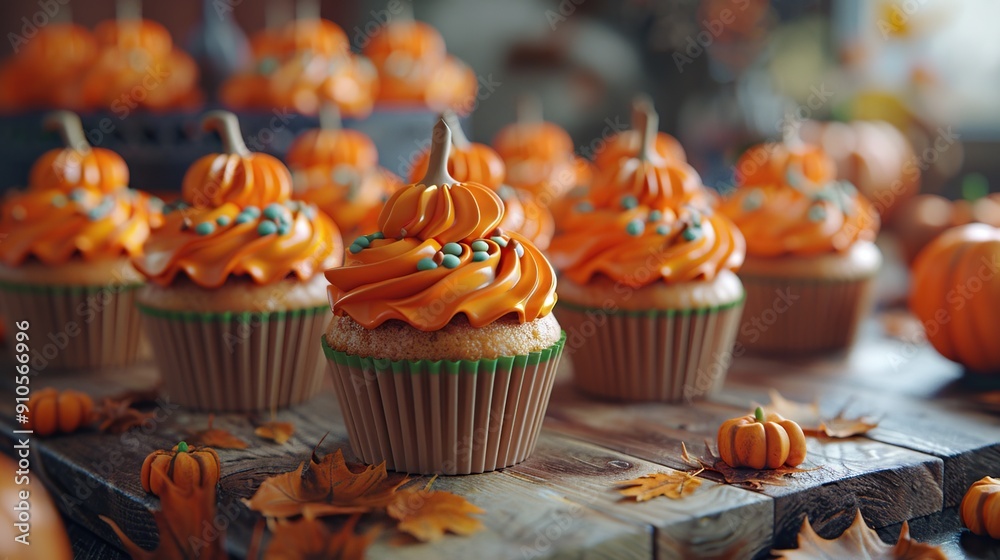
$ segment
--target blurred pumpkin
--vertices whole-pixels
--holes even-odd
[[[854,184],[876,207],[883,217],[888,216],[904,202],[919,192],[921,174],[912,148],[907,137],[890,123],[882,121],[821,122],[815,121],[805,121],[799,133],[804,141],[820,146],[826,154],[832,158],[837,168],[837,178]]]
[[[258,60],[270,57],[281,59],[306,51],[318,56],[333,58],[346,57],[350,52],[350,45],[346,34],[340,26],[333,22],[325,19],[298,19],[275,29],[266,29],[254,35],[250,41],[253,57]]]
[[[424,102],[430,109],[439,111],[450,110],[461,115],[468,115],[476,106],[478,86],[478,79],[474,71],[467,65],[457,58],[449,56],[434,72],[424,92]]]
[[[542,250],[547,249],[550,243],[555,230],[554,220],[551,211],[530,193],[503,184],[497,191],[505,206],[505,211],[499,227],[506,231],[512,231],[520,234],[533,242],[535,246]]]
[[[71,23],[51,23],[42,28],[0,67],[0,108],[9,111],[36,108],[60,107],[74,109],[80,106],[73,86],[80,78],[82,74],[94,61],[98,53],[98,42],[87,28]]]
[[[785,466],[796,467],[805,460],[807,453],[804,433],[798,424],[775,413],[765,416],[762,408],[756,407],[754,414],[728,420],[721,425],[718,432],[717,441],[720,457],[725,463],[734,468],[775,469]]]
[[[70,542],[58,510],[49,494],[37,477],[30,478],[30,483],[25,485],[18,483],[19,477],[12,474],[19,470],[18,462],[0,452],[0,469],[6,474],[0,481],[0,501],[4,506],[1,521],[3,534],[0,543],[0,558],[33,558],[49,560],[72,560],[74,556]],[[30,523],[29,547],[15,540],[20,533],[17,523]],[[22,510],[14,508],[24,501],[24,513],[30,517],[24,520],[19,515]],[[22,500],[22,492],[28,492],[28,500]]]
[[[373,166],[365,168],[342,163],[324,163],[296,170],[293,175],[295,187],[294,198],[315,205],[332,218],[345,237],[367,234],[377,231],[377,219],[385,200],[401,185],[401,180],[389,171]]]
[[[962,522],[973,534],[1000,540],[1000,479],[987,476],[972,484],[963,498],[959,510]]]
[[[603,148],[594,154],[595,162],[598,168],[602,168],[612,166],[622,159],[633,157],[639,154],[642,144],[642,135],[641,122],[650,115],[655,113],[651,99],[646,96],[639,96],[632,102],[632,129],[617,133],[607,140]],[[665,160],[673,160],[686,162],[686,153],[678,140],[669,134],[662,132],[657,132],[654,147],[655,153]]]
[[[370,59],[377,69],[382,83],[379,99],[389,101],[412,101],[423,102],[426,90],[434,74],[445,61],[447,54],[444,40],[438,31],[429,24],[412,19],[412,13],[406,12],[394,17],[374,34],[363,50],[363,54]],[[403,2],[404,8],[410,8],[409,3]]]
[[[506,170],[503,161],[497,153],[488,145],[470,142],[466,137],[455,114],[447,110],[442,116],[452,133],[452,146],[448,160],[447,170],[449,175],[458,181],[480,183],[494,190],[498,189],[504,181]],[[425,151],[418,158],[410,172],[410,183],[417,183],[427,173],[430,151]]]
[[[191,165],[185,175],[182,185],[182,194],[185,201],[196,208],[206,208],[217,207],[225,203],[233,203],[241,207],[254,206],[262,209],[269,204],[289,199],[292,188],[292,180],[289,171],[281,161],[265,153],[251,152],[244,143],[236,115],[226,111],[210,111],[203,117],[202,124],[204,130],[217,130],[222,140],[224,152],[204,156]]]
[[[357,169],[370,169],[378,164],[378,153],[374,143],[369,137],[360,131],[343,128],[339,110],[335,104],[326,104],[320,111],[320,128],[303,131],[293,142],[286,153],[286,161],[292,169],[303,169],[321,165],[331,166],[344,165]]]
[[[821,147],[803,142],[798,136],[796,131],[792,131],[781,141],[754,145],[745,151],[738,160],[735,169],[737,184],[749,186],[762,185],[792,184],[806,188],[810,186],[822,186],[836,178],[836,167],[834,162]]]
[[[170,54],[173,48],[173,42],[167,29],[157,22],[146,19],[139,20],[121,18],[98,23],[94,30],[94,35],[101,47],[106,48],[115,48],[127,51],[138,50],[144,51],[153,57],[161,57]]]
[[[58,131],[62,137],[65,147],[48,151],[36,160],[29,173],[29,187],[39,189],[56,189],[68,193],[76,188],[93,189],[102,192],[109,192],[127,186],[129,181],[129,172],[125,161],[116,153],[108,149],[91,147],[86,138],[79,116],[69,111],[56,111],[45,116],[44,125],[47,129]]]
[[[72,390],[59,391],[53,388],[45,388],[32,394],[29,401],[29,421],[25,428],[31,430],[38,436],[43,437],[59,433],[68,434],[74,432],[90,423],[92,419],[93,401],[87,394]]]
[[[187,490],[197,487],[203,488],[217,485],[221,477],[221,461],[216,451],[208,447],[193,447],[182,441],[169,450],[156,450],[149,454],[144,461],[141,470],[141,484],[144,491],[159,496],[165,486],[165,480],[169,480],[180,489]]]
[[[941,355],[973,371],[994,374],[1000,372],[1000,347],[992,343],[992,337],[998,327],[996,309],[1000,308],[1000,276],[992,267],[1000,258],[1000,229],[984,224],[970,224],[950,229],[932,241],[918,255],[912,267],[912,284],[909,303],[911,309],[924,325],[928,340]]]
[[[518,100],[516,121],[503,127],[494,138],[493,146],[508,165],[527,160],[538,160],[555,165],[574,157],[572,140],[567,132],[560,126],[543,120],[540,100],[535,95],[527,95]]]

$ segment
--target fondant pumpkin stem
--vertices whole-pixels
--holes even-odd
[[[215,110],[206,113],[202,120],[202,126],[206,131],[217,131],[222,140],[224,152],[248,157],[251,153],[247,147],[242,137],[239,125],[238,119],[235,114],[228,111]]]
[[[521,95],[518,99],[516,110],[516,119],[519,124],[533,124],[543,122],[543,113],[541,101],[537,95],[530,93]]]
[[[639,152],[640,159],[648,161],[656,158],[655,144],[658,128],[658,115],[655,111],[647,110],[638,113],[640,127],[641,133],[641,148]]]
[[[189,452],[189,448],[188,444],[184,441],[182,441],[178,443],[177,447],[177,451],[180,452]]]
[[[634,98],[631,104],[631,119],[633,129],[641,130],[640,119],[639,115],[642,113],[646,113],[654,111],[654,106],[651,98],[648,94],[641,93]]]
[[[141,28],[139,24],[141,20],[141,0],[118,0],[116,6],[116,19],[119,26],[117,36],[117,40],[120,46],[122,44],[126,35],[132,35],[132,39],[137,46],[141,41]]]
[[[961,185],[961,192],[963,199],[971,203],[975,202],[989,194],[989,187],[988,182],[984,176],[974,172],[963,177]]]
[[[79,152],[88,152],[92,148],[86,138],[79,116],[73,112],[61,110],[50,113],[46,116],[43,123],[45,127],[50,130],[57,130],[60,134],[65,145],[70,148]]]
[[[433,131],[427,171],[420,182],[425,185],[437,185],[452,184],[456,182],[449,174],[447,168],[448,159],[450,154],[452,139],[452,132],[443,116],[435,125]]]
[[[456,114],[451,111],[446,111],[442,113],[441,117],[445,122],[451,132],[452,142],[456,147],[462,150],[468,149],[470,143],[463,130]]]
[[[319,115],[320,128],[323,130],[334,131],[342,129],[342,123],[339,106],[334,103],[326,103],[320,108]]]
[[[762,407],[756,407],[754,414],[755,420],[759,423],[763,423],[765,418],[764,413]]]

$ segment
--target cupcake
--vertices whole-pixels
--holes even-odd
[[[349,237],[373,230],[382,206],[389,195],[400,186],[401,180],[389,171],[378,166],[378,152],[372,140],[362,132],[343,128],[336,105],[326,105],[320,113],[320,128],[308,130],[299,135],[289,148],[286,159],[293,175],[293,198],[315,205],[333,219],[343,235]]]
[[[870,311],[873,304],[874,279],[882,261],[881,254],[873,242],[879,229],[879,216],[868,200],[849,183],[834,180],[834,164],[820,149],[791,140],[752,147],[742,156],[737,165],[737,188],[719,207],[741,230],[747,241],[747,257],[740,275],[747,292],[746,307],[738,338],[739,343],[749,351],[785,355],[823,352],[845,348],[854,341],[859,323]]]
[[[164,225],[145,243],[144,254],[134,260],[135,267],[150,280],[137,297],[161,372],[165,391],[179,404],[195,409],[222,412],[260,411],[292,405],[310,399],[321,387],[323,372],[320,350],[314,346],[329,319],[322,270],[341,264],[343,244],[334,221],[313,206],[290,199],[292,178],[282,163],[270,155],[250,152],[243,143],[235,115],[215,110],[206,115],[203,126],[220,130],[225,153],[207,155],[193,164],[184,178],[181,202],[167,208]]]
[[[599,170],[593,188],[560,225],[548,253],[560,274],[557,316],[567,332],[567,352],[572,361],[575,385],[589,394],[613,400],[678,402],[706,396],[721,386],[728,366],[745,293],[734,271],[741,265],[745,251],[744,239],[730,221],[707,206],[708,197],[695,170],[683,162],[664,160],[653,149],[657,118],[654,114],[643,115],[643,147],[636,157],[622,158],[610,167]]]
[[[402,188],[389,199],[379,218],[379,230],[355,240],[349,248],[345,266],[326,271],[334,317],[322,341],[354,451],[368,463],[385,462],[388,469],[414,473],[468,474],[494,470],[521,462],[532,452],[546,409],[563,344],[563,333],[551,312],[556,300],[554,271],[540,251],[526,238],[500,228],[505,208],[497,193],[480,184],[455,181],[446,170],[452,135],[443,120],[435,126],[429,169],[422,181]]]
[[[46,127],[60,129],[67,146],[44,153],[31,168],[28,189],[6,193],[0,212],[0,315],[8,322],[6,332],[17,332],[11,325],[23,321],[30,322],[34,369],[70,369],[124,366],[135,362],[140,339],[139,318],[132,302],[143,280],[130,263],[130,258],[139,256],[151,229],[161,224],[160,200],[127,188],[129,176],[125,162],[112,151],[88,145],[78,116],[61,110],[46,117]]]
[[[503,201],[505,208],[503,220],[500,226],[503,230],[518,233],[530,240],[539,249],[546,250],[554,231],[554,221],[551,211],[531,192],[505,184],[506,166],[497,152],[488,145],[471,142],[467,139],[454,112],[446,111],[441,115],[452,134],[452,144],[448,162],[448,173],[455,181],[479,183],[495,191]],[[430,152],[425,152],[416,160],[410,175],[410,183],[418,183],[427,172]]]

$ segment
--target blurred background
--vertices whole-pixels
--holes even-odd
[[[861,180],[890,183],[904,170],[919,167],[919,190],[951,200],[982,196],[1000,184],[1000,107],[995,88],[1000,82],[1000,35],[992,29],[1000,18],[1000,4],[994,0],[510,0],[321,1],[215,0],[130,1],[122,0],[5,0],[0,7],[7,42],[0,80],[1,139],[7,155],[0,179],[4,187],[23,184],[31,161],[57,140],[36,130],[43,110],[63,106],[81,111],[92,143],[123,150],[140,188],[174,189],[186,162],[205,150],[186,141],[197,115],[207,107],[223,105],[243,112],[252,137],[283,107],[303,116],[284,129],[260,136],[261,148],[280,154],[295,131],[313,125],[324,96],[337,102],[349,126],[359,126],[374,137],[384,166],[405,177],[407,154],[425,137],[434,112],[449,106],[467,115],[466,129],[474,140],[486,142],[514,118],[519,99],[527,92],[536,95],[545,118],[567,129],[579,155],[589,158],[608,136],[629,126],[630,102],[640,91],[650,94],[660,115],[660,129],[675,135],[708,185],[724,190],[731,181],[735,159],[749,143],[779,138],[792,125],[808,140],[820,143]],[[351,62],[318,70],[268,42],[268,32],[319,16],[338,24],[349,43]],[[390,79],[393,72],[415,72],[434,47],[432,38],[414,35],[402,53],[365,52],[384,23],[412,16],[438,30],[448,54],[432,64],[427,84],[416,94]],[[157,29],[143,27],[133,38],[100,27],[102,21],[140,18],[161,24],[173,43],[164,46]],[[293,51],[313,53],[337,48],[321,30],[299,29]],[[979,219],[1000,221],[1000,202],[983,207],[947,208],[947,220]],[[71,23],[97,36],[96,47],[69,32],[40,39],[45,31]],[[893,132],[854,124],[874,120],[886,123],[905,137],[910,150],[893,150]],[[316,72],[326,92],[304,91],[300,83]],[[143,172],[146,143],[156,148],[148,175]],[[281,79],[296,84],[265,96]],[[167,68],[167,79],[150,74],[149,67]],[[886,205],[898,207],[911,192]]]

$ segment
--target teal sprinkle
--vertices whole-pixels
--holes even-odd
[[[432,270],[438,268],[438,264],[431,258],[421,258],[417,263],[417,269],[420,271]]]
[[[481,262],[487,260],[489,256],[488,252],[482,251],[474,251],[472,257],[473,262]]]
[[[79,201],[83,200],[86,196],[86,191],[81,188],[75,188],[69,195],[69,199],[75,201]]]
[[[216,222],[219,226],[224,227],[228,226],[230,224],[230,220],[229,216],[222,215],[222,216],[217,217]]]
[[[363,248],[367,248],[370,244],[370,240],[365,236],[360,236],[353,241],[351,245],[357,245]]]
[[[662,219],[662,212],[658,210],[651,210],[648,216],[648,220],[653,222],[658,221]]]
[[[457,243],[451,242],[445,244],[442,248],[442,252],[447,255],[458,256],[462,254],[462,247]]]
[[[576,210],[580,212],[589,212],[593,211],[593,207],[591,203],[584,201],[586,202],[581,202],[576,205]]]
[[[311,205],[304,207],[303,212],[305,216],[308,220],[314,220],[317,215],[317,210],[315,206]]]
[[[378,239],[384,239],[384,235],[382,231],[378,231],[368,235],[369,238],[373,240]]]
[[[60,208],[64,207],[67,203],[67,198],[61,194],[53,196],[50,202],[53,207]]]
[[[264,217],[272,220],[276,220],[283,216],[282,208],[281,204],[273,203],[266,207],[263,213]]]
[[[633,209],[638,206],[638,201],[635,196],[627,195],[621,198],[621,207],[627,210]]]
[[[274,234],[277,232],[277,226],[274,222],[268,221],[263,221],[258,225],[257,232],[260,236],[264,236]]]
[[[519,244],[515,247],[515,253],[518,258],[520,258],[524,256],[525,249],[524,251],[523,245]]]
[[[244,224],[253,221],[255,218],[244,212],[242,212],[236,216],[235,223],[238,224]]]
[[[352,254],[356,254],[360,252],[365,248],[355,243],[354,243],[349,246],[349,250]]]
[[[442,265],[449,269],[453,269],[459,266],[461,262],[458,256],[450,254],[445,254],[442,260]]]
[[[671,229],[669,226],[665,225],[660,225],[656,227],[656,233],[659,235],[667,235],[670,233]]]
[[[633,220],[628,223],[626,227],[626,231],[629,235],[636,236],[640,235],[644,230],[644,225],[641,221],[637,220]]]
[[[204,236],[211,234],[215,231],[215,224],[208,222],[203,222],[198,224],[195,228],[195,233],[199,235]]]
[[[692,227],[687,227],[683,232],[682,237],[687,241],[693,241],[701,237],[701,233],[699,229]]]
[[[819,205],[815,205],[809,208],[808,217],[811,221],[816,222],[820,222],[826,218],[826,209]]]
[[[507,245],[507,241],[503,238],[499,236],[493,236],[495,237],[491,237],[491,240],[498,244],[501,247],[506,247]]]
[[[242,210],[242,213],[245,213],[255,219],[260,217],[261,213],[260,208],[250,205],[252,206],[248,206]]]
[[[692,223],[695,227],[701,227],[702,223],[702,217],[700,213],[692,211],[691,215],[691,219]]]
[[[763,193],[758,189],[754,189],[742,200],[742,208],[746,211],[752,211],[761,207],[763,199]]]
[[[93,221],[99,220],[107,215],[108,211],[100,207],[98,207],[93,209],[88,212],[88,218]]]
[[[291,228],[289,224],[285,223],[283,223],[279,226],[277,231],[279,235],[286,235],[290,232]]]
[[[471,249],[478,252],[489,251],[489,246],[487,242],[482,240],[475,240],[471,245]]]
[[[257,71],[261,74],[269,74],[273,72],[277,69],[278,65],[278,61],[273,57],[266,57],[261,59],[258,65]]]

